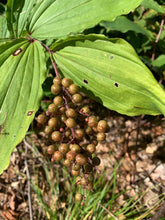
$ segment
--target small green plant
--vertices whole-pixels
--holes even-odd
[[[107,107],[122,114],[130,115],[151,114],[151,115],[164,114],[165,98],[165,94],[163,90],[157,82],[150,71],[140,60],[131,45],[124,40],[119,38],[115,38],[111,39],[103,35],[97,34],[92,34],[86,35],[85,30],[93,27],[103,21],[111,22],[118,16],[127,14],[132,10],[139,6],[142,0],[119,0],[117,3],[112,0],[75,0],[71,1],[65,0],[23,0],[17,1],[9,0],[6,6],[1,6],[3,13],[0,19],[0,28],[1,26],[0,38],[0,100],[0,174],[8,166],[11,153],[16,145],[21,142],[40,105],[43,94],[42,85],[48,75],[49,58],[57,76],[57,71],[61,77],[70,78],[86,95]],[[81,95],[74,94],[78,87],[74,86],[68,90],[73,96],[74,102],[81,102]],[[56,118],[49,120],[49,127],[45,128],[49,134],[51,130],[50,126],[55,126]],[[51,86],[51,91],[55,96],[60,91],[60,87]],[[74,118],[67,120],[67,127],[74,128]],[[55,140],[61,139],[60,134],[56,132],[52,135]],[[53,112],[56,110],[53,104],[48,111]],[[57,104],[62,102],[61,98],[56,98],[55,103]],[[45,122],[45,118],[42,115],[40,119],[41,124]],[[99,135],[98,139],[102,140],[104,135]],[[67,112],[67,114],[76,114]],[[62,120],[66,120],[64,116]]]

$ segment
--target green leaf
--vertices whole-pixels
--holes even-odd
[[[158,58],[157,56],[157,60],[156,58],[153,62],[152,60],[152,65],[156,67],[165,68],[165,54],[160,55]]]
[[[57,48],[55,43],[53,48],[55,52],[53,56],[58,66],[64,75],[71,78],[80,86],[82,90],[92,98],[101,103],[105,106],[122,114],[125,114],[131,116],[143,114],[157,115],[158,114],[165,114],[165,93],[155,79],[150,71],[140,60],[131,45],[121,39],[109,39],[103,36],[95,35],[81,36],[73,37],[70,40],[71,47],[69,44],[69,40],[65,41],[66,40],[57,42]],[[59,48],[61,43],[61,49]]]
[[[111,31],[114,30],[119,31],[123,33],[125,33],[129,31],[133,31],[137,33],[141,33],[141,34],[145,35],[150,38],[152,37],[152,33],[144,28],[145,27],[141,26],[140,25],[135,23],[127,18],[128,17],[122,16],[120,16],[116,18],[115,21],[111,22],[106,22],[108,21],[102,22],[99,24],[104,27],[105,27],[107,31]]]
[[[79,33],[83,31],[88,28],[90,28],[94,26],[100,22],[105,20],[109,21],[113,21],[116,17],[122,14],[128,14],[131,10],[136,8],[143,0],[118,0],[117,2],[113,0],[71,0],[73,1],[63,0],[50,1],[43,0],[39,6],[37,4],[35,9],[31,15],[29,23],[29,32],[32,33],[32,37],[36,38],[41,40],[51,38],[63,38],[71,34]]]
[[[43,49],[39,42],[35,41],[32,43],[24,39],[19,39],[7,44],[0,46],[0,91],[1,95],[0,98],[0,174],[5,169],[6,169],[9,163],[10,155],[17,144],[22,141],[29,126],[34,117],[35,113],[39,107],[42,95],[42,84],[45,79],[46,67],[45,61],[45,57]]]
[[[156,1],[152,0],[143,0],[141,4],[141,6],[145,7],[147,9],[152,9],[160,13],[165,13],[165,11],[162,6],[161,8],[161,4],[160,6]]]
[[[7,29],[7,24],[6,20],[5,7],[4,5],[0,3],[0,44],[1,42],[1,38],[8,38],[10,35],[9,36],[9,31]],[[7,39],[4,39],[3,43],[5,40]]]
[[[25,27],[27,20],[27,19],[35,1],[36,0],[8,0],[7,4],[6,19],[7,17],[8,28],[10,32],[12,37],[20,37],[23,31],[24,29],[25,31]]]

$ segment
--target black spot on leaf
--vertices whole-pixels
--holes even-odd
[[[16,50],[13,54],[13,56],[15,56],[19,55],[22,51],[22,49],[20,48]]]
[[[32,115],[34,111],[28,111],[27,116],[31,116]]]
[[[119,85],[116,81],[114,84],[115,87],[119,87]]]
[[[88,81],[85,79],[83,80],[85,84],[88,84]]]
[[[139,109],[142,107],[133,106],[135,107],[133,108]]]
[[[109,58],[110,60],[114,59],[114,56],[112,55],[111,54]]]

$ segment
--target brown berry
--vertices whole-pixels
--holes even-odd
[[[83,197],[83,195],[79,193],[76,193],[75,198],[76,201],[82,201]]]
[[[90,116],[88,119],[88,126],[92,127],[96,127],[98,123],[98,121],[96,117],[97,116]]]
[[[39,115],[38,115],[36,120],[37,120],[38,123],[43,125],[44,124],[46,123],[47,119],[46,115],[42,114],[41,114]]]
[[[61,133],[58,131],[54,131],[51,136],[53,141],[56,141],[57,142],[61,140]]]
[[[54,84],[58,84],[61,85],[61,78],[56,76],[56,77],[53,78],[53,82]]]
[[[70,93],[71,95],[72,93],[72,95],[77,93],[79,91],[79,87],[77,85],[73,84],[71,84],[68,89]]]
[[[89,144],[86,149],[89,153],[93,154],[96,150],[96,148],[94,144]]]
[[[63,163],[65,165],[63,166],[70,167],[71,165],[71,161],[67,159],[65,159]]]
[[[105,133],[101,132],[97,133],[97,140],[100,141],[104,141],[106,137]]]
[[[48,111],[51,113],[57,113],[58,111],[58,106],[53,103],[48,106]]]
[[[70,128],[74,128],[76,125],[76,121],[72,118],[68,118],[65,122],[66,126]]]
[[[48,134],[52,133],[53,129],[52,127],[48,126],[46,126],[44,130],[45,133]]]
[[[55,151],[53,155],[54,160],[58,161],[62,160],[63,156],[63,154],[59,151]]]
[[[68,153],[67,151],[66,157],[68,160],[73,161],[74,161],[75,157],[76,157],[76,153],[71,151],[69,151]]]
[[[60,96],[56,96],[53,100],[54,104],[59,106],[63,104],[63,98]]]
[[[71,151],[76,153],[80,153],[81,151],[81,149],[79,145],[77,144],[70,144],[70,146],[69,146]]]
[[[69,145],[65,143],[61,144],[60,143],[59,150],[59,151],[65,155],[69,150]]]
[[[47,153],[51,155],[55,152],[55,146],[53,145],[49,145],[47,148]]]
[[[86,155],[82,154],[77,154],[76,158],[76,162],[81,165],[85,165],[86,164],[88,160]]]
[[[81,128],[75,130],[75,135],[76,139],[81,140],[83,138],[85,134],[84,129],[79,129]]]
[[[72,96],[72,101],[75,103],[81,103],[82,99],[82,96],[79,94],[77,93]]]
[[[80,171],[78,170],[73,170],[72,168],[71,172],[73,176],[79,176]]]
[[[51,93],[54,95],[58,95],[61,91],[61,86],[60,85],[56,83],[57,84],[53,84],[51,87]]]
[[[48,126],[54,128],[58,126],[58,118],[57,117],[54,117],[50,118],[48,122]]]
[[[69,117],[73,118],[77,118],[77,115],[76,111],[72,108],[68,108],[66,111],[66,115],[69,119]]]
[[[62,81],[62,85],[66,88],[70,86],[73,82],[71,79],[67,78],[63,78]]]
[[[97,131],[100,132],[105,132],[107,128],[107,122],[104,120],[100,120],[98,123],[97,127]]]

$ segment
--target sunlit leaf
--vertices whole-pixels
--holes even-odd
[[[131,45],[121,39],[108,39],[103,36],[96,35],[82,36],[73,37],[69,40],[60,41],[51,48],[55,50],[54,58],[58,66],[64,75],[73,79],[80,86],[82,90],[92,98],[100,102],[105,106],[122,114],[133,116],[135,115],[146,114],[156,115],[165,113],[165,93],[155,79],[150,71],[139,59]]]
[[[45,78],[45,57],[43,49],[39,42],[36,41],[32,43],[24,39],[19,39],[7,44],[0,46],[0,101],[0,174],[8,166],[10,155],[14,148],[18,143],[22,141],[28,128],[30,124],[33,119],[36,112],[39,107],[42,95],[42,83]]]
[[[79,33],[88,28],[92,27],[100,22],[105,20],[109,21],[113,21],[116,17],[122,14],[126,14],[137,7],[143,0],[120,0],[116,1],[112,0],[78,0],[80,1],[74,0],[70,1],[66,0],[58,0],[54,1],[48,0],[49,1],[42,0],[41,4],[37,5],[29,19],[29,32],[32,33],[32,37],[36,38],[41,40],[51,38],[63,38],[68,35],[75,33]]]

